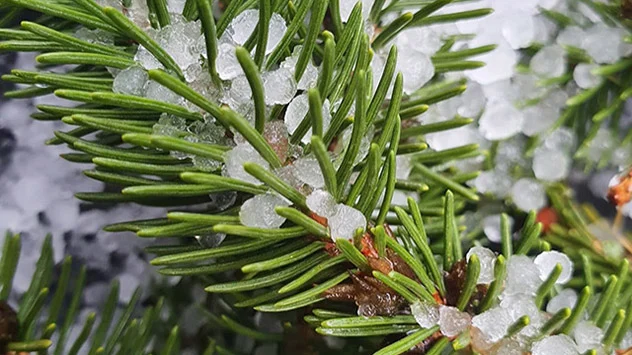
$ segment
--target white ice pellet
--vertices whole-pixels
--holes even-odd
[[[243,203],[240,210],[239,215],[241,223],[246,226],[269,229],[280,227],[286,219],[275,212],[275,207],[280,206],[284,207],[290,204],[287,200],[274,194],[267,193],[263,194],[257,195]]]
[[[364,230],[366,227],[367,221],[365,216],[358,210],[344,204],[338,204],[334,214],[327,218],[331,237],[334,240],[341,238],[349,240],[353,239],[356,231],[360,228]]]
[[[619,49],[621,38],[617,29],[608,26],[602,23],[598,23],[587,30],[582,42],[582,47],[597,63],[604,64],[611,64],[618,60],[621,56]]]
[[[287,29],[287,26],[285,20],[281,15],[277,13],[273,13],[270,19],[269,26],[267,43],[266,48],[266,54],[271,53],[274,49],[281,41]]]
[[[154,81],[150,80],[147,85],[145,96],[150,99],[167,103],[176,104],[180,104],[183,98],[169,89]]]
[[[534,355],[578,355],[579,353],[576,345],[570,337],[566,335],[555,335],[546,337],[544,339],[540,340],[533,344],[531,354]]]
[[[492,42],[499,45],[494,51],[476,57],[476,60],[487,63],[483,67],[472,70],[465,71],[465,75],[469,78],[482,85],[485,85],[508,79],[515,73],[515,66],[518,61],[518,55],[506,40],[499,38],[497,42]],[[490,44],[482,39],[482,43],[477,43],[480,45]],[[492,30],[498,31],[497,28]]]
[[[558,181],[567,177],[570,171],[571,160],[567,153],[557,150],[540,147],[535,150],[533,161],[533,171],[537,179],[548,181]]]
[[[494,265],[496,260],[496,256],[494,252],[487,248],[475,246],[470,249],[467,253],[466,258],[469,262],[471,255],[477,255],[480,263],[480,271],[477,283],[480,284],[487,284],[491,283],[494,279]]]
[[[573,309],[577,301],[578,297],[576,292],[572,289],[564,289],[548,301],[546,308],[547,313],[554,314],[561,310],[565,308]]]
[[[239,179],[246,182],[257,184],[261,183],[258,179],[247,173],[243,168],[243,164],[250,162],[255,163],[266,169],[270,168],[268,162],[263,158],[260,155],[250,144],[245,143],[243,144],[239,144],[225,154],[225,173],[228,177]]]
[[[497,214],[491,215],[484,218],[482,222],[484,232],[487,238],[492,242],[497,243],[501,243],[501,216]],[[508,215],[509,230],[511,231],[513,224],[513,218]]]
[[[511,190],[512,200],[521,211],[539,210],[546,205],[546,193],[544,187],[537,180],[529,178],[522,178],[514,184]]]
[[[600,349],[602,340],[604,336],[604,331],[600,328],[588,321],[580,321],[575,327],[573,331],[573,336],[577,345],[578,353],[583,353],[589,350],[594,349]]]
[[[280,68],[276,70],[263,73],[261,78],[263,82],[265,98],[265,103],[270,106],[279,104],[280,105],[284,105],[290,102],[294,96],[297,90],[297,85],[292,72],[284,68]]]
[[[458,114],[464,117],[474,117],[478,116],[485,106],[487,99],[484,93],[483,89],[481,85],[475,82],[470,82],[472,83],[468,83],[466,90],[460,96],[462,103],[457,110]]]
[[[491,342],[497,342],[505,336],[509,327],[513,321],[509,313],[505,308],[495,307],[477,315],[472,318],[472,325],[480,330],[486,339]]]
[[[564,74],[566,67],[565,52],[563,48],[557,45],[549,45],[539,50],[532,58],[530,62],[530,67],[533,72],[542,77],[558,77]]]
[[[424,26],[422,27],[416,27],[408,28],[396,36],[395,41],[398,48],[404,48],[406,47],[427,55],[433,55],[440,49],[443,44],[440,33],[439,33],[430,26]]]
[[[520,132],[523,124],[524,118],[523,114],[512,105],[510,103],[501,101],[502,102],[488,102],[484,111],[479,121],[479,130],[484,137],[489,140],[502,140],[510,137]]]
[[[326,191],[322,190],[315,190],[307,197],[306,202],[308,208],[312,211],[320,216],[327,218],[335,214],[336,213],[337,205],[336,201],[333,196]]]
[[[505,171],[495,170],[490,170],[486,171],[482,171],[474,180],[474,186],[478,192],[485,194],[491,194],[496,197],[502,198],[508,196],[512,185],[511,177]]]
[[[517,11],[515,12],[506,14],[502,28],[502,33],[504,37],[514,50],[528,47],[535,38],[536,33],[535,22],[533,16],[526,16],[522,13]]]
[[[600,128],[595,136],[588,144],[587,158],[593,162],[598,162],[603,156],[605,154],[611,151],[614,147],[614,143],[615,141],[609,129],[604,128]]]
[[[521,131],[527,136],[531,137],[544,132],[554,124],[559,117],[559,106],[555,107],[547,105],[540,104],[536,105],[530,106],[522,110],[522,114],[524,115],[524,123]]]
[[[459,309],[455,307],[443,306],[439,306],[439,320],[440,330],[442,334],[448,337],[453,337],[458,335],[468,329],[471,323],[471,317],[468,313],[459,311]]]
[[[138,96],[142,96],[145,94],[145,90],[148,79],[148,73],[140,67],[136,66],[133,66],[121,71],[115,78],[113,84],[113,92]]]
[[[235,17],[227,27],[224,35],[228,36],[236,45],[243,45],[248,40],[254,31],[259,21],[259,9],[247,9]]]
[[[572,262],[567,255],[556,251],[547,251],[540,254],[534,259],[534,263],[538,268],[540,272],[540,278],[545,281],[556,265],[556,264],[560,264],[562,268],[561,273],[556,282],[558,284],[563,284],[569,281],[572,276],[573,268]]]
[[[568,26],[561,30],[556,39],[557,44],[564,46],[573,46],[579,48],[581,47],[583,39],[585,35],[584,31],[580,27],[574,26]]]
[[[507,264],[507,272],[504,293],[508,295],[524,294],[529,295],[534,295],[541,283],[540,272],[538,268],[529,257],[522,255],[513,255],[509,260]]]
[[[569,128],[561,127],[552,132],[545,138],[544,142],[544,146],[548,149],[557,150],[565,152],[570,152],[574,149],[576,141],[576,136],[574,132]]]
[[[579,63],[575,68],[573,74],[573,78],[579,87],[585,89],[589,89],[599,85],[602,81],[602,77],[592,74],[591,71],[599,66],[595,64]]]
[[[309,103],[307,93],[302,94],[294,97],[287,107],[284,121],[290,134],[293,134],[296,130],[309,111]],[[331,119],[330,108],[330,104],[328,100],[324,100],[322,109],[323,119],[323,132],[325,132],[329,127]],[[306,144],[310,142],[312,130],[311,126],[303,137],[301,141]]]
[[[195,238],[200,245],[201,246],[205,248],[214,248],[218,246],[223,242],[226,237],[226,234],[222,233],[212,233],[210,234],[195,236]]]
[[[147,70],[163,68],[162,64],[155,58],[153,54],[149,52],[146,48],[140,45],[135,55],[134,60]]]
[[[325,187],[325,181],[317,159],[313,157],[302,157],[295,161],[293,165],[294,169],[294,174],[299,180],[312,187],[317,189]]]
[[[418,324],[423,328],[430,328],[438,324],[440,319],[440,315],[439,306],[423,300],[419,300],[411,304],[411,312],[415,319]]]

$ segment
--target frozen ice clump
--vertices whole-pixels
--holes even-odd
[[[285,199],[276,195],[268,193],[254,196],[254,197],[244,202],[241,207],[239,215],[241,223],[246,226],[269,229],[277,228],[281,226],[285,220],[285,218],[278,215],[275,211],[275,207],[280,206],[289,206],[290,203]]]
[[[546,310],[549,314],[554,314],[563,309],[566,308],[572,309],[575,305],[577,301],[578,297],[576,292],[572,289],[564,289],[556,295],[547,303]]]
[[[414,27],[402,31],[396,38],[396,43],[398,48],[409,48],[427,55],[433,55],[440,49],[443,44],[441,38],[441,34],[431,27]]]
[[[186,120],[180,117],[163,113],[160,117],[158,121],[153,127],[153,132],[154,134],[170,136],[176,136],[185,131],[186,129]]]
[[[318,78],[319,72],[318,68],[314,66],[310,59],[297,85],[298,90],[306,90],[310,88],[315,87]],[[280,68],[288,69],[291,73],[295,73],[296,69],[296,65],[298,61],[300,54],[302,50],[302,45],[298,45],[294,47],[294,48],[291,56],[285,58],[285,59],[282,63],[281,61]]]
[[[498,40],[493,42],[499,45],[494,51],[476,57],[476,60],[485,62],[486,66],[472,70],[465,71],[466,76],[480,84],[485,85],[508,79],[514,74],[515,70],[514,68],[518,61],[518,56],[507,41],[500,37]],[[481,39],[483,42],[479,45],[484,45],[489,44],[489,39]],[[481,38],[482,34],[477,34]],[[470,44],[475,46],[475,43]]]
[[[439,320],[440,330],[443,335],[450,337],[456,336],[468,329],[471,323],[471,317],[468,313],[459,311],[456,307],[440,306],[439,309]]]
[[[541,49],[532,58],[530,62],[530,67],[533,72],[542,77],[558,77],[564,74],[566,65],[565,56],[565,52],[563,48],[557,45],[550,45]]]
[[[496,214],[497,215],[491,215],[484,218],[482,223],[484,232],[487,238],[491,241],[495,243],[501,243],[501,219],[500,215]],[[509,215],[508,219],[509,225],[509,229],[511,230],[513,223],[513,219]]]
[[[476,117],[484,108],[486,104],[487,99],[481,85],[475,82],[469,82],[466,89],[460,97],[462,100],[462,104],[457,110],[458,114],[464,117]]]
[[[136,66],[133,66],[121,71],[115,78],[113,84],[113,91],[117,93],[139,96],[144,96],[145,92],[145,88],[148,80],[148,73],[140,67]]]
[[[422,87],[425,84],[435,75],[434,66],[429,56],[423,53],[418,52],[406,47],[399,50],[396,72],[397,71],[401,72],[404,78],[403,89],[406,94],[411,94]]]
[[[297,90],[297,84],[291,71],[283,68],[280,68],[276,70],[263,73],[262,78],[264,88],[265,100],[266,105],[275,105],[277,104],[284,105],[290,102],[294,96]]]
[[[594,349],[601,349],[601,342],[604,336],[604,333],[602,329],[594,325],[590,322],[586,321],[580,321],[575,327],[573,331],[573,336],[577,345],[577,349],[579,353],[583,353],[589,350]]]
[[[315,190],[307,197],[306,202],[308,208],[315,213],[320,216],[327,218],[335,214],[336,213],[337,205],[335,200],[332,195],[327,192],[323,190]]]
[[[609,130],[605,128],[600,128],[595,136],[588,144],[587,154],[587,158],[591,161],[596,162],[600,160],[605,153],[610,152],[614,148],[614,144],[615,140]]]
[[[183,12],[186,1],[184,0],[168,0],[167,3],[167,7],[169,12],[171,13],[175,13],[180,14]]]
[[[575,68],[573,74],[573,78],[579,87],[585,89],[589,89],[594,87],[598,85],[602,82],[602,78],[590,72],[599,66],[595,64],[579,63]]]
[[[542,282],[540,276],[540,272],[538,268],[529,257],[522,255],[514,255],[509,260],[507,264],[507,273],[504,293],[508,295],[524,294],[533,296]]]
[[[226,153],[225,158],[225,175],[244,181],[256,184],[260,184],[261,182],[249,174],[243,169],[243,164],[250,162],[255,163],[269,170],[269,165],[251,145],[246,143],[242,143],[237,145],[231,150]]]
[[[185,69],[199,60],[200,54],[197,50],[197,42],[201,33],[201,25],[200,21],[188,21],[182,16],[172,16],[171,24],[165,27],[158,32],[157,39],[162,48],[173,58],[180,68]]]
[[[294,168],[294,175],[301,181],[310,186],[314,188],[323,188],[325,185],[325,181],[317,159],[311,156],[307,157],[300,158],[294,162],[293,166]]]
[[[364,230],[366,227],[367,221],[364,215],[358,210],[352,207],[342,204],[338,204],[335,212],[332,216],[328,217],[328,223],[331,237],[334,241],[340,238],[350,240],[354,237],[356,230],[360,228]]]
[[[576,141],[576,137],[574,132],[568,128],[563,127],[557,129],[549,134],[544,141],[544,146],[548,149],[559,150],[565,152],[571,152],[575,146]]]
[[[471,248],[467,253],[466,258],[469,262],[471,255],[475,255],[479,258],[480,266],[480,271],[477,283],[480,284],[487,284],[491,283],[494,279],[494,265],[496,260],[496,256],[494,252],[488,248],[480,247],[476,246]]]
[[[549,336],[533,344],[532,351],[532,355],[578,355],[579,353],[576,345],[571,338],[566,335],[556,335],[552,336]]]
[[[517,207],[523,211],[538,210],[546,205],[546,195],[544,187],[536,180],[528,178],[522,178],[515,183],[512,188],[511,191],[512,198]]]
[[[523,114],[508,102],[500,101],[502,102],[488,102],[484,112],[479,121],[479,130],[484,137],[489,140],[502,140],[510,137],[520,132],[521,131],[524,119]]]
[[[570,171],[570,167],[571,163],[570,158],[567,154],[562,151],[554,149],[548,149],[543,147],[539,147],[534,151],[533,166],[533,171],[537,179],[548,181],[558,181],[567,177]]]
[[[114,36],[112,33],[99,29],[91,30],[85,27],[82,27],[76,31],[74,35],[78,38],[87,42],[92,43],[100,44],[113,45],[114,43]]]
[[[509,327],[513,321],[509,313],[505,308],[495,307],[477,315],[472,318],[472,325],[480,330],[486,339],[491,342],[497,342],[505,336]]]
[[[411,312],[415,319],[418,324],[423,328],[431,328],[439,323],[440,315],[439,307],[435,304],[426,301],[420,300],[410,304]]]
[[[535,265],[538,267],[540,274],[540,278],[545,281],[556,265],[556,264],[560,264],[562,268],[562,271],[556,282],[558,284],[563,284],[569,281],[572,276],[573,269],[573,265],[569,257],[565,254],[555,251],[550,251],[546,252],[543,252],[537,256],[534,260]]]

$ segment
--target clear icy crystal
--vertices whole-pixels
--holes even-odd
[[[505,339],[500,342],[498,346],[494,347],[489,355],[524,355],[524,349],[522,345],[518,341],[511,339]]]
[[[429,56],[425,54],[417,52],[409,48],[399,48],[396,72],[397,71],[402,73],[404,80],[403,89],[406,94],[411,94],[422,87],[425,84],[434,76],[434,66]]]
[[[218,48],[218,55],[216,61],[216,69],[219,76],[222,80],[230,80],[235,78],[244,74],[243,70],[240,65],[237,59],[235,52],[236,48],[234,44],[229,42],[219,43]]]
[[[273,71],[263,73],[262,78],[265,96],[265,103],[269,106],[279,104],[284,105],[290,102],[296,93],[297,85],[292,72],[284,68],[280,68]]]
[[[522,255],[513,255],[509,260],[507,264],[507,273],[504,293],[508,295],[522,294],[531,295],[535,294],[542,281],[540,278],[540,272],[538,268],[529,257]]]
[[[567,255],[556,251],[549,251],[547,252],[543,252],[536,257],[534,261],[540,272],[540,277],[542,280],[546,280],[553,269],[558,263],[562,266],[562,271],[556,282],[558,284],[563,284],[569,281],[572,276],[573,268],[573,264]]]
[[[484,112],[479,121],[479,130],[484,137],[489,140],[502,140],[510,137],[520,132],[522,127],[524,118],[522,113],[519,111],[508,102],[488,102]]]
[[[163,68],[162,64],[144,47],[140,45],[135,55],[134,60],[147,70]]]
[[[308,113],[309,107],[308,97],[306,93],[296,96],[287,107],[285,115],[285,123],[290,134],[293,134],[298,127],[300,123]],[[325,100],[322,110],[323,116],[323,131],[326,131],[329,126],[331,119],[329,100]],[[310,142],[311,136],[311,127],[302,139],[301,141],[306,144]]]
[[[488,284],[494,280],[494,264],[496,260],[496,256],[494,252],[487,248],[475,246],[470,249],[467,253],[466,258],[469,262],[471,255],[475,255],[479,258],[480,266],[480,271],[477,283],[480,284]]]
[[[243,164],[249,162],[255,163],[267,169],[270,167],[266,160],[262,158],[258,152],[249,144],[243,143],[236,146],[230,151],[225,154],[225,173],[227,176],[256,184],[260,184],[260,181],[249,174],[243,169]]]
[[[75,32],[75,37],[91,43],[111,45],[115,44],[114,43],[114,35],[107,31],[98,29],[92,30],[85,27],[82,27]]]
[[[183,12],[186,1],[187,0],[167,0],[167,7],[169,12],[172,13],[176,13],[180,14]]]
[[[558,181],[567,177],[570,171],[571,160],[567,154],[558,150],[540,147],[535,150],[533,161],[533,170],[537,179],[548,181]]]
[[[579,87],[585,89],[589,89],[594,87],[598,85],[602,82],[602,77],[598,76],[591,73],[592,69],[598,68],[599,65],[593,64],[579,63],[575,68],[573,74],[573,78]]]
[[[242,12],[233,19],[222,36],[227,35],[236,45],[243,45],[248,39],[254,31],[256,27],[259,20],[259,11],[256,9],[249,9]]]
[[[332,195],[327,192],[323,190],[315,190],[307,197],[306,202],[308,208],[312,211],[320,216],[327,218],[335,214],[337,209],[337,205],[335,200]]]
[[[310,59],[298,83],[297,88],[300,90],[306,90],[313,87],[316,85],[319,73],[318,68],[314,66]],[[302,50],[302,45],[297,45],[294,49],[291,56],[287,57],[280,65],[280,67],[288,70],[294,74],[296,70],[296,65]]]
[[[223,242],[226,237],[226,234],[222,233],[213,233],[211,234],[203,235],[199,236],[195,236],[195,238],[202,247],[207,248],[214,248],[218,246]]]
[[[273,194],[268,193],[254,196],[254,197],[244,202],[240,210],[239,215],[241,223],[246,226],[253,227],[270,229],[280,227],[286,219],[277,214],[274,209],[278,206],[289,206],[289,202],[283,198]]]
[[[578,297],[576,292],[572,289],[564,289],[556,295],[547,303],[546,310],[549,314],[554,314],[561,310],[565,308],[573,309],[577,301]]]
[[[513,321],[517,320],[524,315],[529,316],[530,320],[530,325],[537,323],[540,316],[540,312],[539,308],[535,305],[535,298],[531,295],[518,294],[518,295],[509,296],[505,295],[500,304],[501,307],[507,309]]]
[[[414,27],[406,29],[396,36],[396,44],[398,48],[410,48],[418,52],[428,55],[433,55],[440,49],[443,44],[440,34],[431,27]]]
[[[589,350],[594,349],[598,349],[602,347],[601,343],[604,336],[603,330],[595,325],[588,321],[580,321],[575,327],[573,331],[573,336],[577,345],[578,353],[583,353]]]
[[[154,134],[170,136],[176,136],[185,131],[186,129],[186,120],[180,117],[172,115],[166,114],[162,114],[159,119],[157,123],[153,127],[153,132]]]
[[[136,66],[133,66],[121,71],[115,78],[113,84],[113,92],[139,96],[144,96],[148,78],[147,72],[140,67]]]
[[[588,147],[588,159],[591,161],[596,162],[600,160],[604,154],[611,151],[614,147],[614,140],[609,130],[605,128],[600,128],[594,138],[589,142]]]
[[[411,312],[415,319],[418,324],[423,328],[431,328],[439,323],[440,316],[439,307],[435,304],[426,301],[420,300],[410,304]]]
[[[480,330],[486,339],[491,342],[497,342],[505,336],[509,327],[513,321],[509,313],[505,308],[495,307],[477,315],[472,318],[472,325]]]
[[[273,13],[270,19],[269,26],[268,36],[266,48],[266,54],[271,53],[274,49],[280,42],[284,35],[287,29],[287,26],[284,19],[281,15],[277,13]]]
[[[565,56],[565,52],[563,48],[557,45],[549,45],[539,50],[537,54],[533,56],[530,62],[530,67],[533,72],[543,77],[558,77],[564,74],[566,65]]]
[[[169,89],[154,81],[150,80],[147,85],[145,96],[150,99],[168,103],[176,104],[180,104],[183,98]]]
[[[359,211],[352,207],[342,204],[337,204],[336,211],[332,216],[328,217],[328,221],[331,237],[334,240],[341,238],[349,240],[353,239],[356,231],[359,228],[365,229],[367,222],[365,216]]]
[[[468,329],[471,323],[471,317],[468,313],[459,311],[456,307],[440,306],[439,309],[439,320],[440,330],[443,335],[450,337],[456,336]]]
[[[300,158],[293,163],[294,169],[294,175],[301,181],[310,186],[314,188],[323,188],[325,185],[325,181],[317,159],[311,156]]]
[[[523,211],[538,210],[546,205],[546,193],[544,187],[536,180],[528,178],[522,178],[514,184],[511,190],[512,199],[516,206]]]
[[[571,338],[566,335],[555,335],[553,336],[549,336],[533,344],[531,355],[578,355],[579,353],[576,345]]]
[[[491,215],[484,218],[482,222],[484,232],[487,238],[491,241],[495,243],[500,243],[501,239],[501,224],[500,215],[496,214],[497,215]],[[509,215],[508,219],[509,225],[509,229],[511,230],[513,223],[513,219]]]

